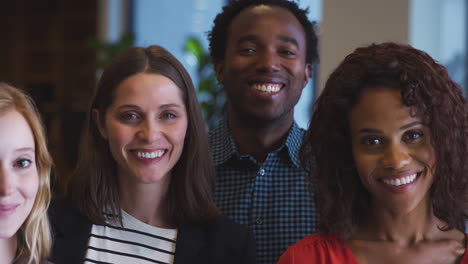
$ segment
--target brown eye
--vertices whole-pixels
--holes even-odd
[[[297,55],[292,51],[288,50],[284,50],[282,51],[281,52],[281,53],[287,55],[288,56],[292,56]]]
[[[131,113],[123,113],[119,115],[120,119],[126,121],[136,120],[140,118],[139,117],[137,114],[133,113],[129,112]]]
[[[15,162],[14,166],[18,168],[29,168],[31,166],[32,162],[31,160],[27,159],[20,159]]]
[[[240,54],[245,55],[249,55],[254,53],[257,51],[253,48],[245,48],[240,50]]]
[[[376,137],[368,137],[364,138],[361,142],[362,144],[371,146],[378,145],[382,144],[382,140],[380,138]]]
[[[408,142],[416,141],[423,137],[424,135],[424,133],[420,131],[417,131],[411,130],[407,132],[406,132],[403,137],[404,141],[410,141]]]

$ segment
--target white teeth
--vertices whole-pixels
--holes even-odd
[[[408,176],[400,178],[394,179],[382,179],[382,180],[385,184],[395,186],[399,186],[405,184],[411,183],[412,182],[416,179],[417,175],[416,172],[415,174]]]
[[[256,84],[252,86],[254,87],[254,89],[264,92],[271,93],[275,93],[279,91],[282,85],[280,84]]]
[[[400,180],[401,179],[396,179],[395,181],[397,186],[401,185],[402,184]]]
[[[136,152],[137,156],[141,158],[153,159],[156,158],[160,157],[166,152],[162,150],[158,150],[160,151],[150,152]]]

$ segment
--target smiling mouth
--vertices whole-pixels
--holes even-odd
[[[400,186],[414,182],[420,174],[421,173],[415,173],[404,177],[394,178],[390,179],[386,178],[381,179],[381,183],[382,182],[387,185],[392,186]]]
[[[19,205],[17,204],[13,204],[11,205],[0,205],[0,216],[7,216],[13,213]]]
[[[158,151],[149,152],[145,152],[137,151],[135,152],[137,156],[138,157],[144,159],[153,159],[158,158],[164,155],[166,151],[162,150],[156,150]]]
[[[271,93],[271,94],[279,92],[283,86],[282,84],[278,83],[255,83],[251,85],[252,88],[258,91],[265,93]]]

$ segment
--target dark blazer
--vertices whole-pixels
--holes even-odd
[[[177,264],[194,264],[198,263],[209,264],[229,263],[236,264],[255,264],[255,244],[252,233],[245,227],[235,223],[225,217],[219,217],[209,222],[200,224],[186,225],[179,227],[178,231],[174,263]],[[65,264],[83,263],[92,226],[91,222],[74,207],[69,199],[60,198],[53,200],[49,209],[49,215],[53,232],[53,246],[50,260],[56,264],[67,263]]]

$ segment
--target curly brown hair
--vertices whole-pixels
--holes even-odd
[[[315,198],[320,217],[320,229],[321,233],[336,234],[345,239],[349,237],[363,221],[369,211],[370,205],[370,195],[361,183],[354,164],[348,116],[364,90],[373,89],[384,86],[400,90],[403,104],[411,108],[411,115],[418,116],[430,128],[432,136],[431,142],[436,154],[435,179],[430,191],[431,202],[435,216],[447,223],[441,230],[457,229],[464,232],[468,211],[468,104],[462,93],[461,87],[450,78],[445,67],[437,63],[427,54],[410,46],[393,43],[382,43],[359,48],[349,55],[344,60],[330,76],[322,93],[315,104],[310,126],[306,133],[300,154],[301,160],[311,173],[309,179],[315,183]]]

